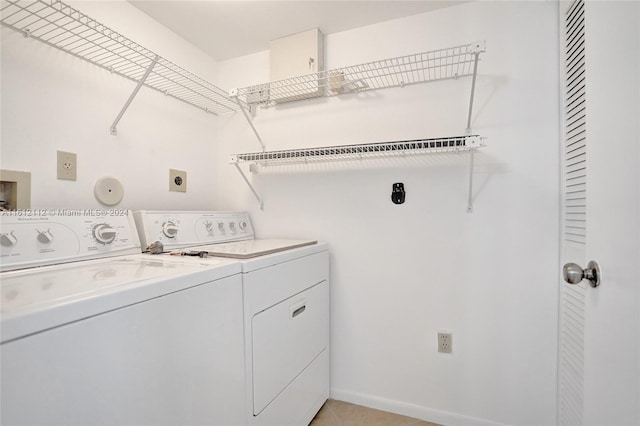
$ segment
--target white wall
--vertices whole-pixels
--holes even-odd
[[[140,209],[215,209],[214,169],[216,117],[146,88],[141,90],[118,125],[118,137],[110,136],[109,128],[134,88],[134,83],[44,44],[3,27],[1,57],[2,61],[1,134],[0,168],[32,172],[32,208],[93,208],[101,206],[92,193],[97,178],[113,175],[122,182],[126,194],[117,208]],[[82,1],[69,4],[166,58],[207,79],[214,80],[216,75],[216,62],[124,1]],[[77,181],[56,180],[56,150],[77,152],[78,172]],[[169,168],[188,171],[187,193],[168,192]]]
[[[487,137],[487,145],[476,157],[475,212],[466,213],[468,156],[445,155],[409,161],[397,160],[272,168],[250,177],[266,203],[263,212],[235,169],[225,164],[230,153],[260,151],[260,146],[241,114],[219,120],[220,149],[217,157],[219,208],[250,210],[260,237],[313,237],[330,242],[332,255],[332,397],[403,413],[446,424],[488,423],[544,425],[555,424],[557,325],[558,217],[558,98],[557,5],[553,2],[475,2],[325,37],[327,69],[486,39],[488,52],[482,55],[472,124],[475,132]],[[467,78],[341,97],[300,102],[258,112],[254,122],[269,150],[464,134],[470,82]],[[268,82],[268,51],[219,63],[219,84],[225,88]],[[441,329],[453,332],[453,355],[437,354],[436,333]],[[399,207],[389,201],[393,182],[405,182],[407,202]]]

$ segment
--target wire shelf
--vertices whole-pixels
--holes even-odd
[[[155,64],[144,82],[144,86],[154,89],[166,95],[182,101],[207,112],[216,115],[238,111],[238,103],[228,96],[228,92],[169,61],[73,8],[60,1],[52,0],[2,0],[0,13],[1,24],[23,34],[27,37],[33,38],[138,83],[155,60]]]
[[[303,163],[360,160],[391,157],[421,155],[437,153],[466,151],[484,146],[480,135],[455,137],[411,140],[379,143],[348,145],[298,149],[237,154],[231,156],[230,163],[234,164],[249,163],[264,165],[281,165]]]
[[[419,83],[447,79],[453,79],[474,74],[474,64],[476,55],[486,50],[484,41],[460,46],[414,54],[357,65],[344,67],[248,87],[236,89],[232,92],[249,105],[272,106],[279,103],[307,99],[311,97],[336,95],[384,88],[399,87]]]
[[[485,49],[485,41],[377,61],[320,72],[243,88],[231,89],[230,96],[236,99],[240,108],[264,150],[265,146],[245,108],[257,106],[267,107],[282,103],[322,96],[333,96],[345,93],[355,93],[370,90],[405,86],[420,83],[468,76],[472,76],[471,91],[465,136],[337,146],[296,149],[238,154],[230,156],[230,164],[234,165],[263,209],[264,201],[243,170],[241,164],[249,164],[250,172],[257,172],[258,166],[304,164],[340,161],[352,161],[468,151],[470,160],[469,177],[468,212],[473,212],[473,171],[475,150],[484,146],[483,137],[472,135],[471,122],[479,56]]]

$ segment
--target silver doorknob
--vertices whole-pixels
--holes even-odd
[[[568,263],[563,266],[563,277],[566,282],[570,284],[578,284],[584,279],[588,280],[590,285],[595,288],[600,285],[601,279],[601,273],[599,265],[596,261],[590,261],[587,266],[587,268],[583,270],[580,266],[574,263]]]

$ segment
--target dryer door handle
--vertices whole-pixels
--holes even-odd
[[[290,319],[293,319],[304,312],[306,309],[306,300],[303,300],[290,307]]]

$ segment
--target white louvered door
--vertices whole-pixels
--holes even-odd
[[[582,264],[586,256],[587,217],[586,206],[587,201],[586,122],[586,78],[585,49],[584,0],[577,0],[561,10],[560,49],[564,53],[562,74],[564,81],[561,97],[564,108],[563,120],[562,179],[562,249],[564,258]],[[583,421],[584,401],[584,351],[585,299],[587,286],[584,282],[576,285],[561,284],[560,290],[558,380],[558,424],[563,425],[581,425]]]
[[[595,1],[575,0],[560,3],[561,100],[562,108],[562,209],[561,264],[573,262],[585,267],[590,259],[598,261],[603,271],[601,287],[591,288],[586,281],[572,286],[561,280],[559,294],[558,407],[558,425],[640,425],[640,229],[640,48],[640,2]]]

